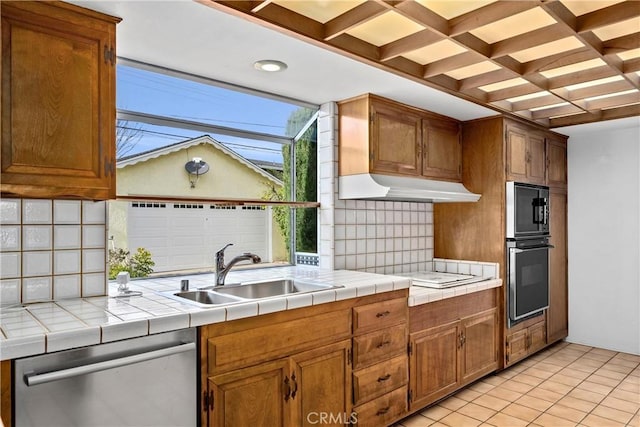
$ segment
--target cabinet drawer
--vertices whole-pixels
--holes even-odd
[[[353,315],[354,335],[376,330],[397,324],[406,322],[408,315],[408,307],[406,298],[399,298],[391,300],[357,307],[353,309]]]
[[[405,355],[407,350],[406,324],[402,324],[360,336],[354,338],[353,344],[354,362],[354,368],[357,369],[374,364],[398,355]]]
[[[408,361],[407,357],[403,355],[354,372],[353,377],[354,404],[358,405],[389,392],[407,383],[408,377]]]
[[[354,408],[357,418],[357,427],[363,427],[370,426],[377,427],[389,425],[393,421],[407,412],[407,386],[403,386],[374,400]]]

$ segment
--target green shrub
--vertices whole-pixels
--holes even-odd
[[[115,279],[120,272],[129,272],[131,278],[146,277],[154,271],[152,267],[156,264],[152,259],[151,253],[147,250],[143,248],[138,248],[132,256],[130,252],[121,248],[109,250],[109,257],[108,261],[109,265],[109,279],[111,280]]]

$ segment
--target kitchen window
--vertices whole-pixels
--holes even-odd
[[[213,271],[214,253],[229,242],[235,244],[226,251],[228,259],[243,252],[254,252],[261,256],[264,265],[301,264],[317,265],[317,215],[316,138],[317,106],[251,90],[176,71],[120,59],[117,70],[117,200],[109,203],[109,244],[111,250],[125,249],[134,254],[138,247],[150,251],[156,273],[170,274],[188,271]]]

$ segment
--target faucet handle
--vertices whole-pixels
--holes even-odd
[[[217,252],[218,253],[224,253],[224,252],[229,246],[233,246],[233,243],[230,243],[226,245]]]

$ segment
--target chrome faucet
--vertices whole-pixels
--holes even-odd
[[[217,286],[223,286],[224,284],[225,278],[230,269],[237,263],[241,261],[247,260],[251,260],[253,263],[257,263],[261,262],[261,258],[257,255],[250,253],[244,253],[235,257],[225,266],[224,257],[224,252],[226,248],[233,245],[232,243],[228,244],[215,253],[216,261],[215,284]]]

